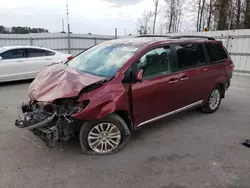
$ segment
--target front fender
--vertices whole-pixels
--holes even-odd
[[[81,101],[88,99],[90,99],[90,102],[88,106],[81,112],[77,114],[71,115],[75,118],[82,120],[92,120],[101,119],[108,115],[121,110],[129,112],[129,107],[128,94],[125,88],[122,84],[119,84],[114,87],[102,88],[100,88],[92,92],[90,92],[81,97]]]

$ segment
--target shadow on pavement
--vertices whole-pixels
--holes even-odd
[[[17,85],[24,84],[28,84],[32,82],[33,80],[34,79],[30,79],[26,80],[16,81],[12,81],[4,82],[0,83],[0,87],[2,86],[6,86],[4,87],[8,86]]]

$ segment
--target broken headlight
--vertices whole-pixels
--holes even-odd
[[[79,113],[86,108],[90,101],[89,100],[81,101],[83,102],[78,102],[78,99],[60,99],[56,101],[55,102],[58,108],[58,112],[59,116],[61,114],[66,115],[70,115],[74,114]]]
[[[79,104],[73,107],[72,108],[72,113],[70,114],[74,114],[79,113],[86,108],[90,101],[88,100],[84,100],[86,101],[83,101],[79,103],[77,103]]]

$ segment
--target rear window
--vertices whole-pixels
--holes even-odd
[[[208,44],[205,44],[205,46],[207,50],[208,54],[210,58],[211,63],[215,63],[220,62],[228,58],[227,55],[227,54],[223,48],[221,44],[210,43],[206,43]]]
[[[27,49],[27,57],[29,58],[36,57],[40,57],[47,56],[46,52],[44,51],[46,50],[34,49]]]

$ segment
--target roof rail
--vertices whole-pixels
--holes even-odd
[[[146,35],[141,35],[135,36],[135,38],[146,37],[172,37],[167,35],[162,35],[148,34],[144,34]]]
[[[212,37],[200,36],[188,35],[185,35],[181,36],[171,36],[170,39],[174,39],[189,38],[202,38],[210,40],[214,40],[216,39]]]

